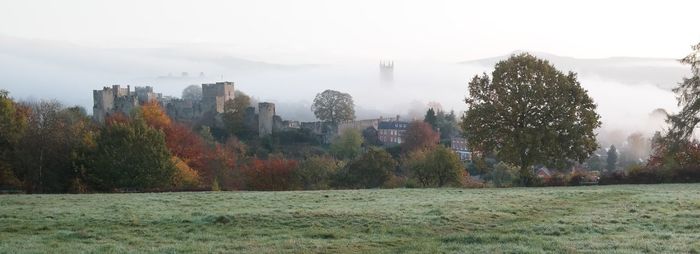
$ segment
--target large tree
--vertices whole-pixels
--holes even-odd
[[[424,122],[428,123],[434,128],[432,129],[436,129],[438,128],[437,123],[437,118],[435,110],[433,108],[429,108],[426,113],[425,117],[424,118]]]
[[[354,103],[351,95],[333,90],[326,90],[321,93],[317,94],[312,105],[312,110],[318,119],[329,122],[335,126],[337,126],[340,122],[345,121],[354,120],[355,116]]]
[[[690,65],[692,77],[687,78],[683,78],[682,82],[673,90],[677,94],[678,104],[682,110],[677,114],[668,116],[668,120],[671,124],[671,128],[669,132],[669,136],[674,143],[681,143],[682,140],[688,140],[692,136],[696,126],[700,123],[700,42],[692,47],[693,51],[687,56],[680,60],[681,63]],[[678,146],[672,146],[671,149],[672,150]]]
[[[191,85],[187,87],[182,91],[182,99],[196,101],[200,101],[202,98],[203,94],[201,86],[195,85]]]
[[[618,156],[617,150],[615,146],[611,145],[609,149],[608,149],[606,161],[606,170],[610,172],[614,171],[616,168]]]
[[[14,153],[26,130],[27,126],[27,113],[24,107],[18,104],[10,97],[8,92],[4,90],[0,90],[0,189],[11,188],[19,188],[21,183],[19,179],[15,176],[12,165],[13,161]]]
[[[433,130],[432,126],[428,123],[419,121],[414,121],[409,124],[405,134],[403,143],[401,145],[403,152],[409,153],[415,151],[434,148],[439,142],[439,136],[437,132]]]
[[[28,125],[25,133],[16,147],[14,155],[15,175],[24,182],[25,192],[57,192],[78,191],[72,187],[82,188],[72,185],[79,182],[81,176],[77,160],[84,150],[84,146],[91,142],[92,136],[94,135],[90,120],[83,109],[78,107],[66,108],[57,101],[26,102],[23,106],[28,109],[27,120]]]
[[[499,159],[520,166],[521,184],[529,184],[532,176],[531,167],[535,164],[544,164],[551,167],[562,168],[574,161],[583,162],[597,147],[594,130],[600,126],[600,117],[596,112],[596,106],[577,80],[577,75],[572,72],[565,74],[558,70],[546,60],[539,59],[529,54],[525,53],[512,56],[508,59],[497,63],[490,78],[485,72],[482,76],[476,75],[469,83],[469,93],[465,101],[468,108],[463,118],[462,128],[471,147],[476,150],[484,152],[496,152]]]
[[[448,141],[448,140],[459,135],[459,124],[455,113],[453,110],[446,114],[444,111],[437,111],[436,120],[437,128],[439,129],[440,139]]]
[[[170,187],[176,170],[172,155],[168,150],[165,139],[165,134],[161,131],[148,126],[141,117],[137,117],[127,122],[117,122],[111,123],[104,127],[96,140],[95,152],[91,159],[88,174],[95,187],[101,190],[112,190],[121,188],[132,189],[158,189]]]
[[[245,121],[246,111],[251,105],[251,98],[243,92],[237,92],[233,100],[226,101],[224,106],[225,112],[222,116],[225,127],[229,133],[233,134],[240,139],[247,139],[252,136],[254,136],[254,130],[247,126]]]

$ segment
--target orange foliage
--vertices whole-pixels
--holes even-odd
[[[172,155],[178,157],[190,167],[201,174],[205,173],[205,166],[209,149],[206,145],[203,139],[189,128],[179,123],[173,122],[157,102],[150,102],[140,107],[140,113],[146,123],[151,127],[163,131],[166,137],[166,144]]]
[[[108,116],[105,120],[105,124],[108,126],[111,126],[115,124],[125,124],[130,122],[130,120],[127,116],[120,112],[118,112]]]
[[[244,170],[247,182],[247,186],[249,190],[268,190],[275,191],[290,190],[295,187],[293,176],[294,171],[297,167],[297,161],[293,160],[286,160],[282,158],[271,158],[266,160],[256,159],[252,160],[245,168]]]
[[[419,121],[415,121],[410,123],[406,131],[402,148],[404,152],[410,152],[427,149],[431,149],[437,145],[439,141],[439,134],[433,130],[431,125],[425,122]]]
[[[227,190],[236,190],[241,189],[242,184],[242,178],[236,166],[239,154],[230,148],[232,146],[217,144],[208,154],[206,158],[205,175],[206,181],[212,183],[216,180],[222,189]]]
[[[171,120],[162,109],[162,108],[158,103],[153,101],[154,102],[149,102],[140,107],[140,113],[149,126],[158,129],[164,130],[171,126],[172,122]]]

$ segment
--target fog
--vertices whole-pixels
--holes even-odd
[[[92,107],[92,90],[115,84],[138,86],[150,85],[166,96],[180,96],[182,89],[189,85],[227,80],[235,82],[235,87],[260,101],[275,102],[278,115],[286,119],[309,121],[315,120],[309,106],[315,95],[328,88],[349,93],[354,97],[358,119],[400,115],[406,120],[421,118],[431,101],[438,102],[446,110],[455,110],[459,114],[467,108],[463,101],[467,90],[467,83],[474,75],[492,71],[493,63],[508,56],[508,52],[500,56],[484,59],[468,59],[458,62],[445,62],[392,59],[395,64],[392,82],[380,80],[379,61],[366,61],[354,59],[339,59],[331,64],[279,64],[248,60],[210,49],[194,48],[144,48],[112,49],[84,47],[62,42],[0,37],[0,87],[9,91],[17,99],[32,99],[55,98],[69,105],[80,105],[90,112]],[[664,128],[663,118],[650,116],[652,111],[659,108],[672,112],[677,110],[674,94],[670,90],[689,70],[673,59],[616,58],[612,59],[579,59],[534,52],[540,57],[548,59],[561,70],[578,72],[580,82],[597,104],[603,125],[599,131],[602,144],[620,144],[629,133],[640,132],[648,136]]]

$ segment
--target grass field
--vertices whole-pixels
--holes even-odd
[[[0,253],[46,252],[59,253],[92,252],[102,253],[149,252],[167,253],[200,252],[296,253],[407,252],[434,253],[438,252],[517,253],[527,252],[578,253],[601,252],[634,253],[645,252],[700,253],[700,184],[677,185],[600,186],[588,187],[488,189],[409,189],[285,192],[238,192],[63,195],[0,195]]]

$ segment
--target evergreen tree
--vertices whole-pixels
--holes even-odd
[[[424,118],[424,122],[425,122],[431,125],[434,130],[437,130],[438,126],[436,113],[434,109],[433,108],[429,108],[431,109],[428,109]]]
[[[614,171],[616,168],[616,166],[618,158],[618,154],[615,146],[613,145],[612,144],[607,153],[606,168],[607,171]]]

